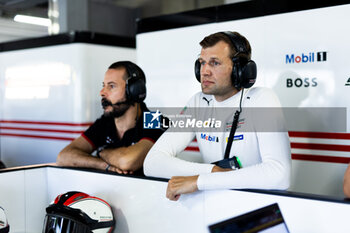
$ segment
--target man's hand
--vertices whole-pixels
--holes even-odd
[[[133,171],[129,170],[123,170],[119,168],[112,165],[109,165],[106,169],[106,171],[110,171],[115,172],[121,174],[133,174]]]
[[[228,168],[222,168],[218,166],[215,165],[212,169],[211,173],[212,171],[212,173],[215,172],[220,172],[233,171],[232,169]]]
[[[196,176],[186,176],[188,177],[181,176],[173,177],[169,180],[167,188],[166,197],[171,200],[177,201],[180,197],[181,194],[191,193],[197,191],[198,191],[197,183],[198,175]]]

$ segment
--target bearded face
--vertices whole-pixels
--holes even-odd
[[[112,117],[117,118],[123,116],[127,110],[128,110],[131,105],[131,104],[125,101],[121,102],[118,102],[114,104],[112,102],[105,98],[102,98],[101,100],[101,104],[104,110],[104,116],[108,117]]]

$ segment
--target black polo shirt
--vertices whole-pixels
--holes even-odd
[[[151,140],[154,144],[161,135],[165,130],[161,128],[162,129],[144,129],[143,124],[143,118],[144,112],[148,112],[149,110],[144,103],[141,103],[141,109],[142,113],[141,116],[137,121],[135,127],[128,130],[124,133],[123,138],[120,139],[117,133],[117,129],[114,121],[114,117],[107,117],[103,115],[92,124],[82,135],[93,147],[98,152],[106,148],[113,148],[126,147],[134,144],[141,140]]]
[[[143,129],[143,114],[146,110],[147,113],[149,110],[144,103],[141,103],[141,109],[142,113],[140,118],[138,120],[135,127],[130,129],[125,132],[122,139],[118,139],[117,130],[113,117],[107,117],[103,115],[98,119],[84,132],[82,136],[89,141],[93,148],[98,150],[101,147],[116,148],[129,146],[143,139],[151,140],[154,144],[164,131],[164,129]]]

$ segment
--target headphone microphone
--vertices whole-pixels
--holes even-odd
[[[108,100],[104,98],[103,98],[101,102],[101,103],[103,107],[104,108],[108,106],[119,106],[125,104],[131,104],[133,103],[129,100],[120,101],[114,104],[112,103]]]
[[[234,33],[229,31],[223,31],[225,32],[220,32],[230,39],[231,42],[236,51],[236,53],[232,59],[233,64],[231,76],[232,85],[238,89],[245,88],[249,88],[253,86],[256,80],[257,73],[257,69],[255,61],[249,59],[245,56],[241,56],[241,54],[249,54],[247,47],[245,43],[242,38]],[[201,65],[198,59],[195,62],[195,75],[196,79],[200,82],[200,73]]]
[[[119,106],[125,104],[131,104],[132,102],[128,100],[124,100],[126,101],[121,101],[114,104],[111,105],[113,106]]]

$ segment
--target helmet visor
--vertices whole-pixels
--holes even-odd
[[[70,217],[66,216],[51,214],[47,214],[45,218],[44,224],[43,233],[92,233],[92,232],[88,226]]]

